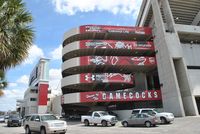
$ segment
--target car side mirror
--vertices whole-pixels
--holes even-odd
[[[40,120],[39,119],[35,119],[35,121],[39,122]]]

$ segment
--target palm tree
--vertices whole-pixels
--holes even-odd
[[[28,56],[28,50],[32,44],[33,40],[34,33],[32,27],[31,28],[30,24],[32,21],[32,17],[30,13],[26,10],[25,5],[22,1],[23,0],[0,0],[0,70],[5,73],[6,70],[19,64]]]
[[[33,39],[33,31],[29,24],[32,22],[32,17],[30,13],[26,11],[24,3],[22,3],[22,0],[0,0],[0,60],[0,70],[4,70],[8,68],[13,67],[19,64],[26,58],[28,54],[28,50],[30,47],[32,43]]]
[[[2,90],[3,89],[7,87],[7,83],[5,79],[5,72],[1,70],[0,71],[0,96],[2,96],[4,94]]]

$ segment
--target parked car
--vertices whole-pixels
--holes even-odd
[[[5,122],[5,120],[4,116],[0,116],[0,122],[3,123]]]
[[[55,115],[49,114],[33,114],[35,115],[31,115],[31,117],[29,119],[25,120],[24,124],[25,132],[27,134],[31,134],[31,132],[40,132],[40,134],[56,133],[65,134],[67,130],[67,125],[66,121],[58,120]]]
[[[22,125],[24,125],[25,121],[26,120],[27,120],[32,116],[30,115],[25,115],[23,119],[22,120]]]
[[[108,124],[111,124],[112,126],[116,126],[114,125],[118,122],[117,121],[116,117],[108,114],[108,112],[104,111],[94,111],[91,116],[81,116],[81,122],[85,124],[85,126],[89,126],[91,124],[97,125],[98,124],[102,124],[103,127],[108,126]]]
[[[146,113],[150,115],[156,116],[159,120],[160,123],[165,124],[169,123],[173,121],[174,121],[174,117],[173,113],[165,112],[160,112],[157,110],[153,108],[144,108],[140,109],[134,109],[132,112],[132,114],[142,113]]]
[[[114,116],[118,119],[118,115],[114,112],[112,111],[108,111],[109,115],[113,115]]]
[[[9,116],[10,115],[6,115],[4,116],[5,122],[7,124]]]
[[[13,126],[21,126],[22,125],[22,121],[19,115],[10,115],[8,119],[7,124],[8,127]]]
[[[128,119],[123,120],[121,123],[124,127],[129,127],[127,126],[135,125],[140,126],[138,125],[143,125],[147,127],[156,126],[157,123],[158,125],[158,121],[156,117],[154,116],[149,115],[145,113],[140,113],[142,114],[135,114],[131,115]]]

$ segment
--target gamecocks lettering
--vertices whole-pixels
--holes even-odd
[[[140,96],[138,92],[136,92],[135,95],[138,100]]]
[[[129,94],[129,98],[132,99],[133,99],[133,93],[131,91]]]
[[[116,99],[121,99],[121,94],[120,93],[116,93]]]
[[[143,98],[147,97],[145,96],[145,92],[142,92],[142,98]]]
[[[155,96],[153,97],[158,98],[158,94],[155,90],[154,95]]]
[[[106,100],[106,93],[102,93],[102,100]]]
[[[126,92],[123,93],[123,97],[126,101]]]
[[[111,92],[109,98],[111,100],[113,100],[113,94]]]
[[[148,92],[148,98],[152,98],[151,92]]]

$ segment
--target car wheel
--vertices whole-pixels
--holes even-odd
[[[31,134],[31,132],[29,126],[26,126],[25,130],[25,134]]]
[[[89,126],[89,121],[88,120],[84,120],[84,122],[85,126]]]
[[[125,127],[128,127],[128,122],[124,121],[126,122],[124,122],[121,124]]]
[[[46,131],[44,127],[42,127],[40,131],[40,134],[46,134]]]
[[[8,122],[7,127],[10,127],[10,124]]]
[[[166,124],[167,122],[167,120],[163,117],[161,117],[160,120],[161,120],[161,124]]]
[[[115,126],[115,124],[111,124],[111,126]]]
[[[97,126],[96,122],[95,124],[94,122],[94,126]]]
[[[151,127],[151,122],[147,121],[145,123],[146,128],[147,127]]]
[[[103,120],[101,124],[102,124],[103,127],[106,127],[107,125],[107,121]]]

